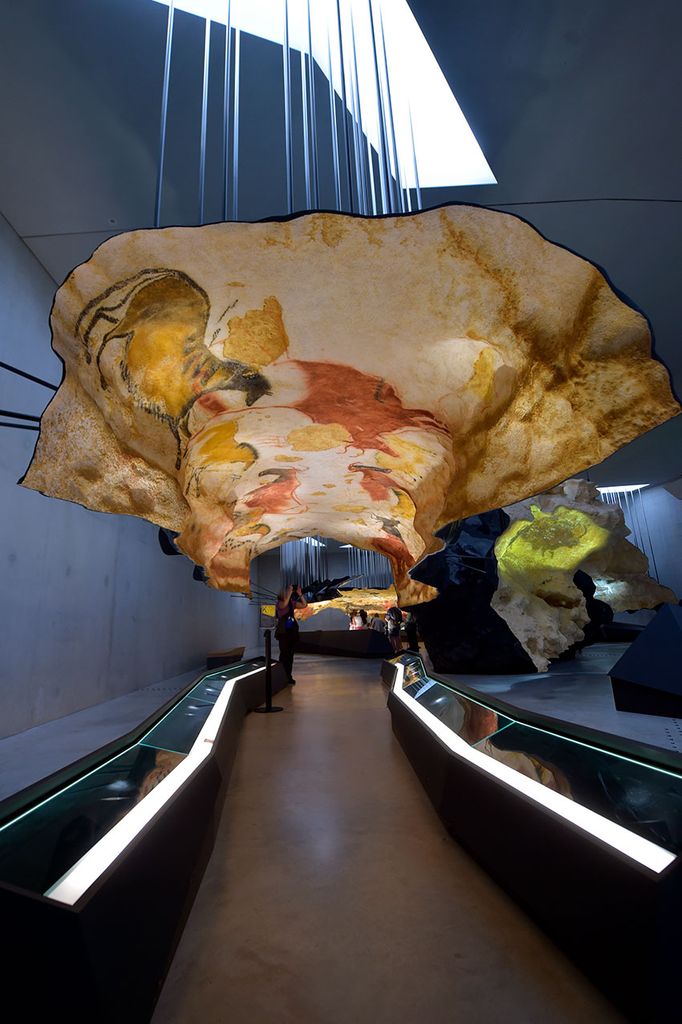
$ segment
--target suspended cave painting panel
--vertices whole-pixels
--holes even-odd
[[[437,672],[524,673],[547,670],[550,662],[600,638],[600,624],[610,620],[614,611],[635,610],[678,600],[673,591],[649,577],[647,556],[627,539],[629,533],[620,506],[601,502],[596,487],[582,479],[570,479],[547,492],[495,511],[468,518],[441,531],[444,549],[426,559],[413,572],[414,577],[440,591],[437,599],[414,608],[421,634]]]
[[[355,610],[364,609],[369,617],[376,616],[384,616],[388,609],[397,604],[397,593],[395,587],[381,588],[354,588],[341,591],[337,597],[308,603],[307,607],[297,610],[296,617],[304,621],[328,609],[338,609],[348,616]],[[261,605],[261,614],[274,620],[276,613],[275,606],[271,604]]]
[[[111,238],[69,276],[57,293],[52,314],[53,346],[65,362],[65,378],[42,419],[36,454],[23,482],[26,486],[97,510],[137,515],[178,533],[177,546],[204,569],[212,587],[248,592],[250,559],[290,539],[319,534],[388,556],[402,605],[432,599],[435,592],[408,578],[408,569],[442,543],[433,535],[444,524],[536,494],[584,467],[600,461],[627,441],[678,413],[665,368],[651,356],[651,340],[645,319],[616,296],[595,266],[543,239],[533,228],[513,216],[476,207],[449,206],[412,215],[375,219],[323,213],[258,224],[233,223],[132,232]]]

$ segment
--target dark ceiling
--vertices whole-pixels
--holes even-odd
[[[649,316],[656,336],[656,349],[682,392],[682,349],[679,336],[679,242],[682,219],[679,40],[682,36],[682,4],[675,0],[489,0],[485,4],[460,0],[410,0],[411,6],[498,179],[499,185],[428,191],[425,206],[455,200],[495,206],[526,218],[547,236],[603,266],[615,285]],[[119,231],[152,224],[153,216],[166,10],[150,0],[1,0],[0,116],[4,146],[0,168],[0,210],[57,283],[104,239]],[[282,213],[285,207],[280,65],[276,46],[247,38],[243,53],[244,81],[241,120],[240,218],[254,219]],[[163,217],[164,223],[196,223],[203,30],[198,18],[177,14]],[[682,420],[681,416],[628,446],[592,472],[600,483],[661,482],[681,476]],[[206,221],[221,218],[220,78],[224,29],[213,26]],[[333,205],[328,186],[321,205]],[[300,189],[295,205],[304,206]]]

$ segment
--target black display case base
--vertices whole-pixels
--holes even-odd
[[[15,1005],[18,1020],[30,1022],[61,1018],[72,1024],[148,1024],[211,854],[243,719],[248,711],[256,710],[265,700],[265,664],[260,670],[246,672],[236,683],[208,757],[201,763],[73,906],[0,881],[0,913],[5,941],[0,966],[0,981],[6,1003]],[[115,754],[114,747],[125,749],[150,728],[150,719],[137,729],[54,777],[51,785],[60,789],[69,783],[69,771],[75,780]],[[28,807],[50,795],[51,780],[45,780],[0,805],[11,816],[21,812],[21,801]],[[282,690],[288,681],[280,664],[272,664],[272,693]],[[195,685],[197,680],[156,714],[159,719]]]
[[[377,630],[369,629],[358,630],[324,630],[314,631],[304,630],[300,632],[296,650],[300,653],[347,657],[370,658],[388,658],[393,652],[389,639]]]
[[[643,630],[612,668],[610,674],[614,701],[618,711],[676,718],[682,716],[682,608],[672,605],[663,605],[655,617]]]

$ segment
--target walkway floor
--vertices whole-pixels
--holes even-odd
[[[377,662],[299,656],[296,663],[297,686],[277,696],[285,713],[247,716],[215,848],[154,1015],[153,1024],[455,1024],[613,1024],[623,1019],[475,863],[448,837],[392,733]]]

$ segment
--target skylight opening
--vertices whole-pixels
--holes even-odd
[[[497,183],[496,179],[406,0],[340,0],[344,65],[347,82],[351,78],[352,40],[355,36],[362,128],[376,152],[380,149],[380,109],[377,96],[370,4],[379,48],[383,28],[398,168],[390,145],[388,157],[394,177],[397,171],[404,188],[446,187]],[[336,93],[341,98],[341,67],[336,0],[310,0],[312,55],[323,73],[329,75],[328,40],[331,44],[331,74]],[[285,0],[230,0],[230,20],[232,27],[283,46]],[[288,0],[289,45],[292,50],[308,51],[308,0]],[[177,0],[174,8],[223,25],[227,22],[228,0]],[[383,61],[378,62],[382,91],[388,89]],[[347,89],[347,102],[352,114],[352,90]],[[167,6],[169,0],[154,0]]]

